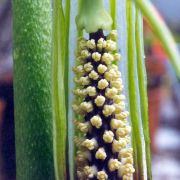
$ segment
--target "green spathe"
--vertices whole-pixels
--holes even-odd
[[[88,33],[92,33],[96,32],[100,29],[107,30],[111,30],[112,24],[112,19],[105,9],[104,6],[103,0],[81,0],[79,13],[76,18],[76,21],[78,29],[81,30],[86,29],[84,30]]]

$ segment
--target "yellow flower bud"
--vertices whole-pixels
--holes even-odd
[[[118,128],[116,131],[116,136],[119,137],[124,137],[130,133],[131,131],[131,127],[129,126],[127,126],[123,128]]]
[[[106,72],[105,73],[105,79],[110,80],[108,81],[116,80],[116,78],[118,78],[117,74],[115,70],[112,69]]]
[[[83,38],[82,38],[78,40],[78,46],[79,50],[83,50],[86,49],[86,40]]]
[[[87,139],[82,142],[82,146],[86,147],[87,149],[92,150],[96,148],[97,146],[97,141],[94,139]]]
[[[73,111],[78,114],[83,114],[83,110],[80,108],[79,107],[77,104],[73,104],[72,107]]]
[[[110,82],[111,87],[114,87],[120,91],[122,91],[124,87],[122,83],[122,80],[120,79],[113,81]]]
[[[114,138],[114,133],[111,131],[105,131],[103,135],[103,140],[107,143],[112,143],[112,142]]]
[[[106,48],[106,41],[102,38],[101,37],[98,41],[97,46],[98,50],[100,50],[100,51],[104,48]]]
[[[120,138],[122,139],[117,140],[119,141],[115,140],[114,140],[112,144],[112,148],[114,152],[119,152],[122,148],[126,147],[127,144],[126,139]]]
[[[97,69],[100,74],[106,73],[104,72],[107,70],[107,66],[100,64]]]
[[[125,103],[123,102],[118,103],[120,104],[114,104],[115,108],[115,113],[120,113],[125,110]]]
[[[135,169],[134,169],[132,164],[124,164],[126,165],[122,165],[121,170],[123,175],[133,174],[135,171]]]
[[[92,64],[90,62],[85,64],[84,65],[84,69],[86,72],[90,72],[93,68]]]
[[[90,119],[92,126],[94,126],[99,129],[102,125],[102,119],[98,116],[94,116]]]
[[[87,177],[89,178],[93,178],[97,172],[97,168],[94,166],[85,166],[84,168],[84,172]]]
[[[117,30],[112,30],[108,36],[107,38],[113,40],[113,41],[117,41],[118,35]]]
[[[118,104],[119,103],[125,100],[125,98],[126,100],[125,95],[121,94],[122,95],[116,95],[113,97],[114,103]]]
[[[95,159],[105,160],[107,156],[105,151],[104,148],[99,148],[96,152],[95,157],[97,158]]]
[[[80,65],[73,67],[73,69],[74,73],[79,74],[83,74],[84,73],[84,69],[82,65]]]
[[[76,121],[74,121],[74,122],[76,126],[81,132],[86,133],[88,132],[89,128],[89,123],[83,123]]]
[[[124,128],[126,125],[123,121],[115,119],[111,119],[111,120],[110,124],[112,129]]]
[[[82,50],[81,53],[81,57],[85,59],[91,56],[91,53],[87,50]]]
[[[101,79],[98,83],[98,88],[101,89],[101,90],[106,88],[109,84],[107,80],[105,79]]]
[[[99,77],[98,73],[95,71],[93,70],[89,73],[89,77],[94,80],[97,80]]]
[[[118,114],[116,114],[116,119],[122,120],[128,117],[129,116],[129,112],[128,111],[124,111]]]
[[[119,61],[121,59],[121,55],[119,53],[115,53],[114,55],[114,59],[115,61]]]
[[[90,86],[86,88],[86,91],[89,96],[95,96],[96,94],[96,88],[91,86]]]
[[[104,48],[108,51],[116,51],[117,49],[117,47],[116,42],[115,42],[111,40],[107,40],[106,43],[106,48]]]
[[[89,84],[90,83],[89,78],[88,76],[84,77],[80,77],[79,82],[80,84],[84,86]]]
[[[97,62],[101,60],[101,54],[97,52],[94,52],[92,55],[92,59]]]
[[[76,89],[74,90],[73,91],[74,95],[81,96],[82,97],[86,96],[87,92],[86,93],[86,89]]]
[[[113,54],[112,56],[110,53],[104,53],[102,57],[102,61],[107,64],[107,65],[112,63],[114,60]]]
[[[113,114],[111,113],[114,113],[115,109],[114,105],[105,105],[103,109],[103,113],[105,116],[109,116]]]
[[[132,148],[128,148],[126,149],[122,149],[119,154],[120,157],[123,158],[132,157],[133,151],[133,149]]]
[[[118,90],[117,89],[113,87],[114,88],[107,88],[105,94],[107,98],[111,98],[112,99],[118,92]]]
[[[103,105],[105,101],[105,97],[101,95],[97,96],[95,100],[95,104],[98,106],[103,106]]]
[[[98,172],[97,173],[97,179],[100,180],[107,180],[108,178],[107,173],[106,175],[105,171],[100,171]]]
[[[92,111],[93,110],[93,106],[91,102],[83,102],[80,104],[80,108],[84,111],[88,113]]]
[[[116,159],[110,159],[108,163],[109,170],[112,171],[118,170],[121,166],[121,163]]]
[[[96,44],[94,39],[90,39],[92,40],[88,40],[86,43],[87,48],[91,49],[95,49],[96,48]]]

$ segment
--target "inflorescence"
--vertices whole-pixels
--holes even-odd
[[[117,48],[117,31],[113,29],[107,37],[103,35],[102,31],[98,31],[97,33],[90,34],[90,39],[80,38],[78,41],[78,47],[76,55],[76,64],[73,70],[75,74],[74,82],[76,86],[73,92],[76,98],[73,105],[73,109],[75,113],[76,120],[74,122],[78,131],[82,132],[79,136],[75,138],[75,143],[77,146],[76,161],[77,177],[79,180],[90,179],[104,180],[109,179],[115,180],[116,179],[131,180],[134,172],[133,161],[133,148],[127,147],[130,142],[130,137],[131,127],[127,125],[127,118],[129,113],[125,108],[125,96],[122,94],[123,86],[121,75],[116,64],[121,58]]]

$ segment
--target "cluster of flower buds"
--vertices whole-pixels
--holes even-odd
[[[75,88],[73,92],[75,96],[75,100],[73,105],[73,109],[77,118],[74,122],[77,129],[84,134],[82,137],[75,137],[75,143],[77,146],[76,160],[77,176],[79,180],[88,179],[93,179],[104,180],[108,179],[117,180],[117,179],[130,180],[134,172],[133,163],[133,149],[127,147],[130,141],[130,135],[131,127],[127,125],[127,120],[129,113],[125,108],[125,97],[122,93],[123,87],[121,76],[121,74],[118,69],[117,62],[121,59],[117,49],[117,31],[113,29],[108,36],[104,36],[102,32],[93,33],[88,40],[80,38],[78,42],[78,47],[76,55],[76,64],[73,70],[75,74],[74,83],[75,81]]]

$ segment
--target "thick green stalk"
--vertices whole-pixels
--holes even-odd
[[[128,59],[128,64],[127,62],[128,70],[128,84],[129,102],[130,114],[132,126],[132,136],[134,153],[135,161],[135,167],[136,171],[135,174],[135,178],[139,180],[144,179],[143,160],[143,144],[141,136],[140,121],[138,120],[140,120],[138,112],[138,102],[137,97],[138,97],[135,77],[136,79],[136,51],[135,34],[135,30],[134,7],[132,2],[131,1],[127,1],[127,29],[128,35],[127,39],[128,53],[127,51]]]
[[[137,10],[136,19],[136,39],[137,57],[137,61],[138,79],[139,86],[140,100],[141,116],[143,128],[144,137],[145,141],[146,158],[147,166],[147,175],[149,180],[152,179],[151,160],[150,143],[149,132],[148,113],[148,106],[147,87],[147,79],[145,66],[144,57],[144,52],[143,33],[142,18],[141,14],[139,10]]]
[[[67,178],[67,174],[66,164],[67,166],[66,157],[67,154],[66,149],[66,135],[67,128],[66,130],[67,125],[66,108],[66,100],[65,102],[66,97],[64,83],[65,85],[65,76],[66,68],[65,55],[66,53],[64,44],[66,40],[65,31],[66,31],[65,26],[65,21],[64,14],[62,6],[62,1],[56,0],[54,2],[54,16],[53,23],[54,21],[53,28],[53,58],[52,67],[53,71],[52,76],[53,84],[52,88],[53,92],[52,96],[53,98],[53,107],[54,129],[54,153],[55,167],[55,171],[56,179],[58,180],[62,180]]]
[[[162,43],[163,46],[169,56],[171,62],[173,66],[176,71],[178,77],[180,78],[180,56],[174,40],[168,28],[164,22],[160,17],[152,4],[149,0],[134,0],[136,3],[138,7],[146,18],[148,19],[148,21],[155,33]]]
[[[37,1],[31,0],[13,0],[13,43],[14,51],[13,49],[14,63],[14,89],[15,111],[15,121],[16,143],[16,155],[17,177],[18,180],[37,180],[44,179],[53,180],[54,178],[53,145],[52,127],[53,121],[52,115],[51,84],[51,64],[52,22],[52,9],[50,0],[41,0]]]

